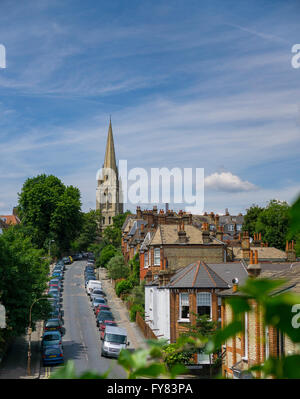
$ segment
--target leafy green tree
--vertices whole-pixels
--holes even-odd
[[[18,208],[21,220],[32,238],[32,242],[40,248],[47,248],[49,240],[53,239],[58,243],[61,251],[65,251],[69,249],[70,243],[76,237],[77,233],[81,226],[82,220],[80,209],[81,208],[80,193],[78,189],[72,186],[66,187],[56,176],[43,174],[36,177],[27,179],[25,182],[19,195],[19,201]]]
[[[255,226],[256,232],[261,232],[263,241],[268,243],[269,246],[275,247],[283,250],[285,249],[286,237],[288,232],[290,220],[289,215],[289,211],[290,207],[286,202],[282,202],[277,200],[271,200],[268,204],[266,208],[261,211],[257,219]]]
[[[120,255],[116,255],[112,258],[110,260],[107,264],[108,274],[109,278],[111,278],[115,280],[122,278],[127,278],[129,274],[129,268],[125,264],[123,256],[119,254]]]
[[[113,258],[118,252],[116,248],[111,244],[108,244],[101,250],[100,255],[96,262],[96,266],[106,267],[111,258]]]
[[[130,270],[130,275],[128,280],[132,283],[133,286],[139,285],[140,283],[140,268],[139,253],[136,253],[133,258],[128,262],[131,272]]]
[[[252,235],[257,232],[256,229],[256,224],[259,216],[263,210],[265,208],[260,207],[257,205],[253,204],[249,209],[246,209],[246,213],[244,217],[243,227],[243,231],[248,231],[250,236],[254,236]]]
[[[295,247],[297,257],[300,257],[300,195],[299,197],[292,205],[290,209],[289,215],[291,220],[289,230],[287,236],[288,241],[292,240],[296,240]]]
[[[91,210],[86,213],[82,213],[82,224],[79,236],[72,242],[71,247],[74,252],[83,251],[87,251],[88,247],[96,242],[100,235],[100,226],[99,221],[101,217],[101,212],[98,210]]]
[[[122,280],[117,283],[115,289],[117,295],[120,296],[122,294],[129,293],[132,288],[132,283],[127,280]]]
[[[0,282],[1,302],[5,306],[7,315],[7,323],[6,336],[17,336],[23,334],[29,322],[29,309],[34,300],[41,298],[46,298],[44,292],[47,286],[49,266],[45,258],[45,251],[33,247],[30,237],[24,234],[23,226],[19,226],[11,227],[0,236]],[[32,313],[32,323],[34,327],[36,321],[42,319],[47,316],[50,309],[49,302],[45,300],[41,300],[33,306]]]
[[[122,227],[125,221],[127,216],[131,214],[132,213],[128,210],[124,213],[120,214],[113,217],[113,226],[121,230]]]
[[[103,237],[104,239],[115,247],[118,248],[121,246],[121,240],[122,236],[121,229],[118,228],[114,226],[109,226],[105,228],[103,232]]]

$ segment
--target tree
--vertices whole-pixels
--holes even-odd
[[[112,258],[111,258],[107,264],[108,274],[109,277],[115,280],[122,278],[127,278],[129,274],[129,270],[128,266],[125,265],[124,259],[122,255],[116,255]]]
[[[131,213],[128,209],[125,213],[119,214],[113,217],[113,226],[121,230],[122,227],[125,221],[127,216],[131,214]]]
[[[76,236],[82,222],[80,195],[80,191],[76,188],[72,186],[66,187],[56,176],[43,174],[36,177],[27,179],[25,182],[19,195],[19,202],[18,207],[20,216],[22,223],[26,228],[32,239],[32,243],[39,248],[47,248],[50,239],[54,239],[56,243],[59,243],[59,247],[61,252],[68,250],[71,242]]]
[[[106,267],[111,258],[112,258],[117,254],[117,250],[116,249],[112,244],[107,244],[102,250],[99,257],[96,261],[96,264],[97,266]]]
[[[46,254],[43,250],[37,249],[33,247],[30,237],[25,235],[22,225],[8,228],[0,237],[0,282],[1,302],[5,306],[7,315],[7,336],[17,336],[24,333],[29,321],[29,309],[34,300],[45,296],[44,292],[47,286],[49,267],[44,258]],[[44,300],[36,303],[32,310],[32,315],[33,327],[35,321],[42,319],[47,315],[50,308],[48,301]]]
[[[260,215],[264,208],[260,207],[257,205],[253,204],[249,209],[246,209],[246,214],[244,217],[243,227],[243,231],[248,231],[250,236],[254,236],[252,235],[257,232],[256,229],[256,223],[258,219],[259,215]]]
[[[263,241],[268,242],[269,246],[275,247],[283,250],[285,249],[286,237],[288,232],[290,219],[289,216],[289,212],[290,206],[286,202],[282,202],[277,200],[271,200],[268,204],[266,208],[261,211],[257,219],[255,226],[256,232],[261,232]]]
[[[300,195],[299,197],[292,205],[290,209],[289,214],[291,222],[290,223],[290,227],[287,236],[287,238],[289,241],[294,239],[296,241],[295,246],[296,254],[299,258],[300,256]]]
[[[122,234],[121,229],[118,228],[114,226],[109,226],[104,229],[103,236],[104,239],[115,247],[118,248],[121,246],[121,242]]]
[[[97,239],[100,235],[99,222],[100,217],[101,219],[101,212],[98,210],[91,210],[86,213],[82,213],[82,224],[81,228],[80,233],[76,239],[72,242],[71,246],[74,252],[82,251],[86,251],[91,244],[94,244]]]

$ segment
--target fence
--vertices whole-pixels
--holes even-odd
[[[147,323],[146,323],[138,311],[136,314],[136,322],[143,334],[146,339],[157,339],[156,335],[154,333]]]

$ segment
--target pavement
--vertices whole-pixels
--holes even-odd
[[[102,282],[103,288],[109,298],[109,302],[113,303],[112,311],[118,313],[119,317],[117,322],[119,326],[125,328],[128,334],[128,340],[130,343],[129,349],[136,349],[141,348],[145,349],[148,348],[145,338],[141,331],[135,322],[131,322],[129,312],[126,306],[122,300],[116,295],[115,290],[110,280],[107,275],[107,270],[104,268],[98,268],[97,271],[98,277]]]

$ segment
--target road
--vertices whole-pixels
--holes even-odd
[[[100,353],[101,347],[101,343],[99,331],[96,326],[95,318],[89,298],[86,293],[84,285],[84,269],[86,265],[87,261],[75,261],[70,265],[66,265],[66,269],[64,273],[64,283],[62,308],[63,310],[64,328],[63,343],[65,362],[68,360],[73,360],[75,364],[76,373],[80,374],[85,371],[92,370],[99,373],[103,373],[112,366],[112,370],[109,375],[109,378],[127,378],[123,368],[116,364],[115,360],[102,357]],[[118,314],[112,309],[117,322],[120,318]],[[50,367],[51,374],[57,367]],[[49,375],[49,368],[44,374]],[[110,299],[108,294],[108,303],[110,303]]]

